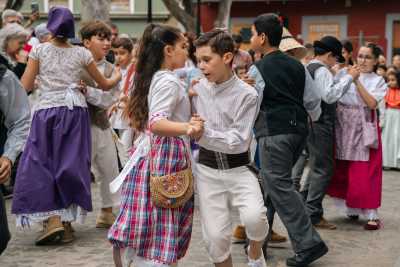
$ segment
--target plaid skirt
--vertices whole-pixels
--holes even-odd
[[[158,175],[164,175],[173,172],[177,172],[188,167],[188,151],[184,148],[185,144],[182,139],[173,137],[164,137],[154,136],[152,142],[150,153],[151,157],[145,157],[141,158],[136,166],[132,169],[122,185],[121,192],[121,202],[120,211],[115,222],[110,229],[108,233],[108,238],[113,245],[122,248],[133,248],[138,256],[167,264],[175,263],[185,255],[191,238],[194,206],[194,197],[183,206],[175,209],[170,209],[155,207],[151,201],[149,181],[150,177],[150,159],[153,160],[153,166],[156,166],[154,171]]]

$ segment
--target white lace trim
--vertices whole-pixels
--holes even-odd
[[[148,267],[177,267],[178,265],[177,263],[175,264],[170,265],[166,264],[153,260],[146,259],[137,255],[135,249],[129,247],[122,250],[121,249],[121,254],[123,258],[123,266],[132,266],[129,264],[133,263],[133,266]]]
[[[377,220],[379,219],[378,210],[376,209],[367,209],[351,208],[347,206],[344,199],[337,198],[333,198],[335,206],[343,215],[348,216],[362,216],[366,218],[368,220]]]
[[[55,216],[61,216],[61,221],[66,222],[72,222],[76,221],[79,223],[83,224],[87,215],[87,211],[77,205],[73,204],[69,208],[65,209],[57,210],[46,212],[41,212],[30,214],[18,214],[16,219],[16,223],[17,227],[30,228],[33,224],[37,224],[41,223],[46,220],[50,217]]]

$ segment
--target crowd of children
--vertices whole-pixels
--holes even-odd
[[[67,8],[55,7],[50,10],[47,25],[37,29],[43,36],[30,52],[20,83],[9,78],[18,63],[0,68],[1,90],[7,82],[36,95],[28,137],[29,109],[26,97],[17,98],[20,118],[12,118],[9,105],[1,98],[0,124],[3,155],[0,159],[0,184],[9,174],[12,165],[26,138],[15,181],[12,212],[17,217],[17,225],[26,228],[38,222],[43,228],[35,242],[37,246],[73,242],[75,233],[71,222],[82,221],[92,209],[91,183],[93,176],[100,185],[101,209],[97,216],[96,227],[109,229],[108,239],[113,246],[113,258],[116,266],[160,267],[175,266],[186,253],[191,239],[194,210],[194,196],[190,195],[194,187],[198,196],[203,238],[211,260],[218,267],[232,267],[231,246],[232,235],[241,240],[247,239],[246,251],[249,267],[266,267],[265,254],[268,241],[286,241],[284,237],[272,231],[273,218],[276,210],[288,232],[295,255],[287,259],[287,266],[306,266],[329,251],[316,229],[336,229],[335,225],[325,219],[322,201],[328,193],[351,219],[366,216],[365,230],[378,230],[381,224],[378,212],[381,202],[383,167],[399,168],[400,164],[400,62],[400,56],[395,56],[393,66],[386,67],[380,48],[373,44],[362,45],[358,50],[356,60],[352,59],[353,47],[349,41],[341,43],[336,37],[328,36],[304,46],[297,42],[275,14],[265,14],[257,17],[252,25],[251,54],[240,49],[241,38],[219,29],[202,34],[198,39],[171,26],[149,24],[137,44],[129,38],[114,36],[112,27],[101,21],[86,22],[80,29],[80,47],[69,42],[75,37],[74,18]],[[232,231],[231,211],[238,208],[241,222],[240,230]],[[4,219],[4,203],[0,204],[0,233],[9,236]],[[301,187],[300,182],[307,158],[310,169]],[[14,124],[20,127],[19,133],[6,140],[6,130],[18,129]],[[14,142],[15,151],[10,152],[10,142]],[[182,202],[180,198],[186,194],[190,196]],[[252,163],[256,153],[256,166]]]

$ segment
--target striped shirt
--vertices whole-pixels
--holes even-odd
[[[205,130],[203,135],[199,141],[199,145],[209,150],[230,154],[238,154],[248,151],[253,135],[252,131],[258,108],[258,95],[255,89],[241,80],[234,74],[230,79],[220,84],[210,83],[207,79],[203,78],[193,88],[198,95],[192,98],[194,112],[200,115],[205,121]]]

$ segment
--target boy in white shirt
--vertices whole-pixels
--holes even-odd
[[[232,261],[230,253],[232,227],[231,214],[231,208],[238,208],[241,219],[245,226],[250,243],[248,254],[250,267],[265,267],[266,263],[262,251],[262,245],[268,231],[266,212],[260,187],[256,177],[246,166],[250,163],[249,156],[249,149],[252,138],[252,131],[258,108],[258,95],[255,89],[241,80],[233,73],[231,65],[233,57],[234,45],[232,38],[229,34],[221,30],[215,30],[204,34],[195,42],[198,65],[205,77],[198,82],[193,88],[197,95],[192,98],[194,111],[205,121],[205,128],[204,133],[198,141],[200,147],[199,160],[197,167],[197,187],[199,195],[200,211],[204,238],[206,243],[207,249],[216,267],[232,267]]]

